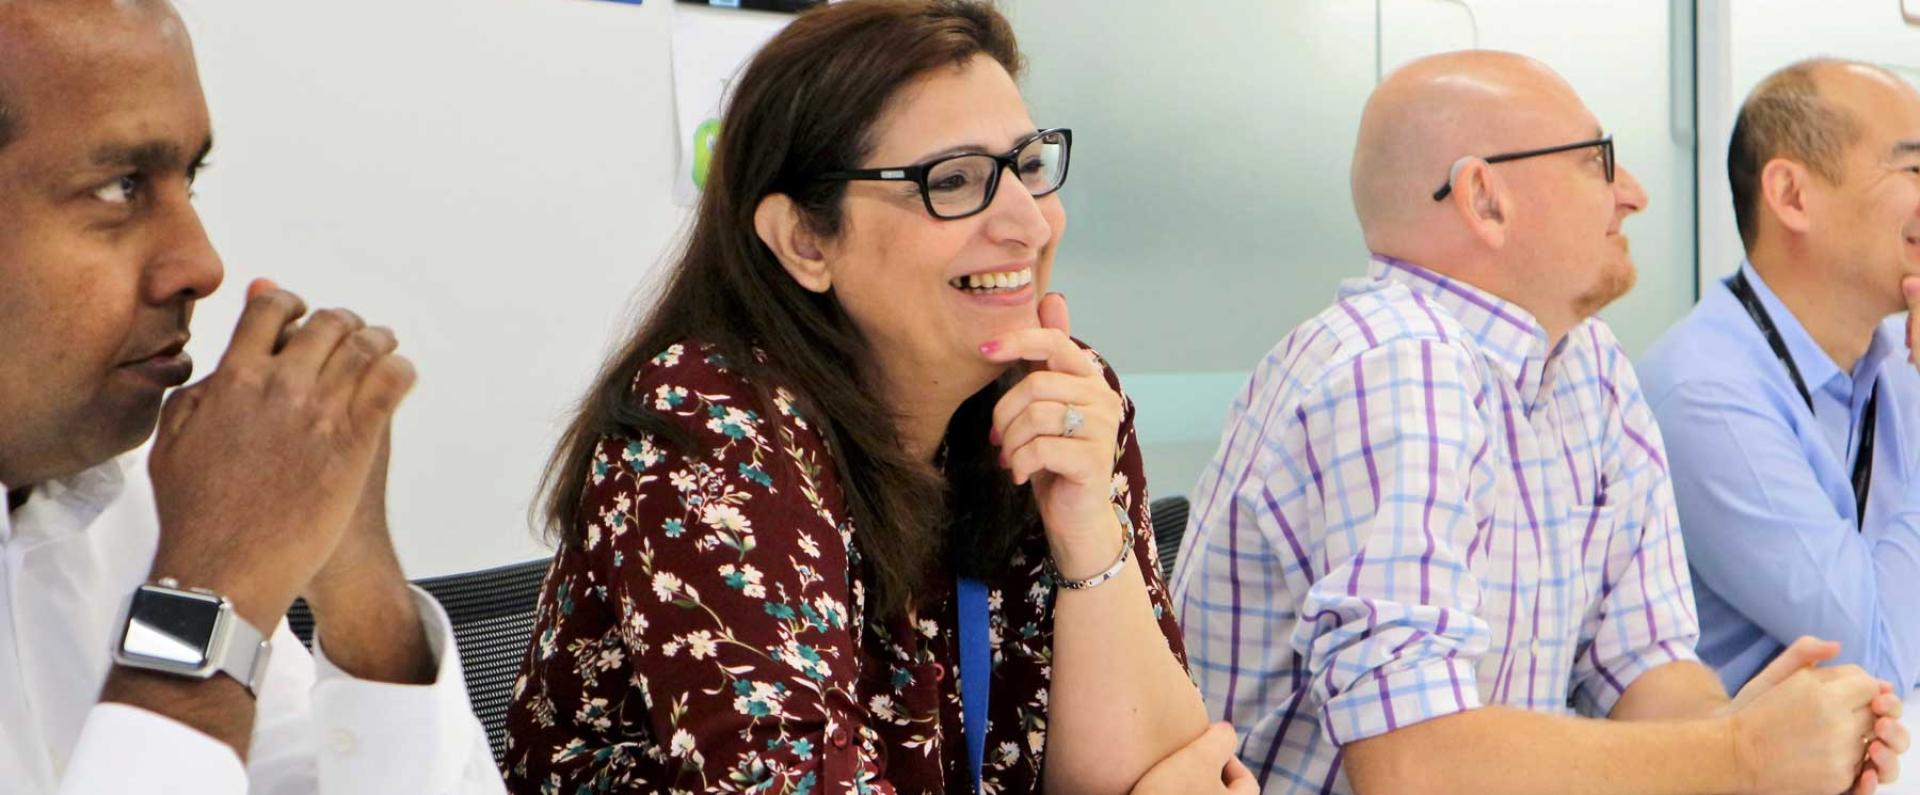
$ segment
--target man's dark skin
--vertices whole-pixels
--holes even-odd
[[[155,438],[150,464],[161,533],[151,575],[226,594],[241,617],[266,632],[276,625],[297,594],[309,599],[327,657],[345,672],[369,681],[431,683],[435,670],[419,614],[393,551],[385,520],[385,465],[389,420],[415,378],[392,334],[342,309],[308,313],[300,298],[264,283],[254,286],[227,353],[212,376],[165,397],[192,368],[181,352],[194,303],[219,287],[223,270],[191,203],[191,183],[211,147],[210,122],[186,28],[165,0],[14,0],[0,3],[0,285],[0,473],[10,513],[31,498],[34,485],[84,472]],[[201,682],[115,667],[100,698],[165,714],[231,745],[245,759],[254,717],[254,698],[223,674]]]

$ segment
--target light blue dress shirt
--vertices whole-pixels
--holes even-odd
[[[1901,319],[1878,326],[1867,352],[1850,372],[1841,371],[1747,262],[1741,267],[1778,329],[1812,396],[1812,412],[1753,320],[1725,284],[1712,284],[1693,311],[1656,343],[1637,369],[1666,441],[1682,530],[1696,593],[1702,637],[1697,650],[1733,692],[1798,636],[1813,635],[1841,642],[1840,662],[1853,663],[1894,684],[1902,698],[1920,677],[1920,438],[1920,374],[1909,364]],[[1865,523],[1858,524],[1851,479],[1865,407],[1877,379],[1881,390]]]

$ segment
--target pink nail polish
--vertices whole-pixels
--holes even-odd
[[[982,355],[990,356],[997,352],[1000,348],[1000,342],[996,340],[990,340],[980,345],[979,349]]]

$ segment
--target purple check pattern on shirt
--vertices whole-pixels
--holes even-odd
[[[1366,278],[1346,282],[1337,303],[1287,336],[1263,360],[1229,415],[1221,448],[1192,493],[1194,509],[1173,584],[1194,673],[1215,719],[1232,720],[1241,733],[1240,755],[1271,793],[1346,793],[1342,745],[1487,704],[1603,717],[1637,676],[1665,663],[1694,659],[1697,622],[1660,435],[1623,350],[1604,323],[1589,319],[1549,352],[1546,332],[1525,309],[1403,261],[1376,256]]]

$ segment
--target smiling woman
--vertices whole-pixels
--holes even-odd
[[[508,776],[516,790],[798,791],[1118,792],[1171,784],[1192,792],[1253,786],[1231,757],[1231,733],[1201,736],[1206,724],[1159,578],[1131,409],[1103,361],[1069,336],[1065,298],[1045,292],[1066,219],[1060,200],[1073,135],[1034,124],[1014,80],[1022,65],[1009,25],[989,4],[959,0],[850,0],[806,13],[767,45],[737,80],[697,219],[660,300],[606,367],[554,453],[547,483],[549,530],[560,542],[510,717]]]

